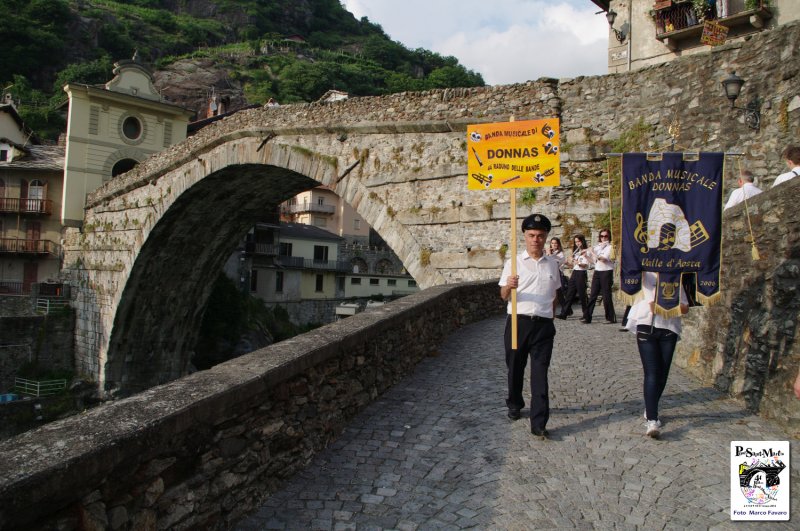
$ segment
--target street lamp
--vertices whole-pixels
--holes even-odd
[[[626,37],[624,31],[620,31],[614,28],[613,25],[615,21],[617,14],[614,10],[609,10],[606,14],[606,18],[610,27],[619,43],[622,44],[625,40]]]
[[[730,76],[720,82],[722,86],[726,96],[729,100],[731,104],[731,109],[735,109],[741,111],[744,116],[746,124],[752,129],[758,130],[760,127],[760,103],[757,95],[753,97],[746,107],[736,107],[735,102],[740,94],[742,86],[745,84],[745,80],[735,74],[735,72],[731,72]]]

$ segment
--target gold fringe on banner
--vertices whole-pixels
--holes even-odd
[[[640,289],[638,292],[632,295],[628,294],[621,290],[618,291],[618,296],[621,301],[626,305],[632,306],[638,302],[643,299],[643,290]]]
[[[654,313],[663,317],[668,318],[674,318],[681,317],[682,313],[681,312],[680,306],[668,310],[662,307],[657,304],[654,304]]]
[[[700,293],[696,293],[696,297],[698,301],[704,306],[710,306],[718,304],[722,302],[722,292],[718,292],[710,296],[706,296]]]

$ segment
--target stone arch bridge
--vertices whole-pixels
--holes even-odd
[[[332,104],[300,104],[239,112],[205,128],[182,143],[142,162],[137,168],[106,183],[88,197],[83,227],[66,231],[63,275],[76,292],[76,370],[91,376],[108,392],[132,393],[185,374],[212,282],[246,230],[285,199],[322,183],[344,198],[389,244],[421,287],[498,277],[509,234],[509,192],[466,190],[466,126],[471,123],[558,117],[561,127],[562,187],[541,188],[518,203],[518,218],[535,208],[555,220],[554,235],[592,232],[607,221],[607,164],[604,156],[619,139],[651,146],[669,145],[668,124],[678,115],[684,122],[680,144],[710,150],[741,150],[748,154],[748,167],[758,175],[770,175],[780,168],[779,150],[799,134],[800,87],[784,67],[786,54],[796,57],[800,35],[800,25],[793,25],[703,54],[632,73],[564,80],[544,79],[516,85],[432,91],[350,99]],[[730,110],[717,82],[735,68],[740,76],[753,80],[770,104],[762,109],[761,130],[752,133]]]
[[[111,181],[89,196],[82,229],[68,229],[65,245],[64,274],[77,289],[76,355],[80,372],[94,376],[105,391],[130,393],[185,375],[206,300],[217,275],[247,229],[276,209],[278,204],[301,191],[325,184],[346,200],[390,245],[422,288],[445,283],[498,276],[501,264],[501,249],[508,237],[508,193],[466,191],[465,137],[466,125],[477,120],[498,121],[513,113],[517,116],[552,116],[558,112],[553,82],[527,84],[511,105],[505,104],[491,115],[467,110],[484,108],[504,90],[483,89],[427,92],[399,97],[361,98],[330,105],[307,104],[241,112],[202,130],[185,142],[142,163],[137,169]]]

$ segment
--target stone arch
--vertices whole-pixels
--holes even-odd
[[[262,217],[265,211],[275,210],[280,202],[301,191],[317,185],[312,179],[280,168],[258,165],[227,166],[205,177],[182,194],[158,219],[138,253],[117,306],[111,331],[105,368],[105,391],[128,394],[177,378],[186,373],[206,303],[214,282],[225,261],[237,246],[243,234]],[[262,186],[252,186],[253,181],[260,181]]]
[[[101,388],[113,395],[126,395],[184,375],[213,280],[243,234],[268,210],[301,191],[323,183],[347,200],[366,221],[387,240],[421,286],[445,283],[436,269],[419,261],[421,247],[402,222],[386,214],[386,205],[372,199],[361,179],[343,180],[331,156],[288,142],[270,142],[261,136],[240,131],[229,137],[222,137],[176,161],[153,168],[155,157],[145,160],[129,172],[109,181],[89,198],[83,234],[75,238],[72,252],[65,255],[65,267],[74,269],[76,284],[80,285],[79,325],[88,329],[76,331],[76,354],[78,370],[95,376]],[[108,252],[110,246],[127,253]]]
[[[112,178],[114,166],[121,161],[127,159],[132,160],[140,163],[146,155],[141,150],[133,148],[122,148],[124,149],[119,149],[109,154],[103,164],[102,172],[103,172],[102,178],[105,183]]]
[[[395,267],[391,260],[383,258],[376,262],[375,267],[375,272],[382,274],[391,274],[396,272]]]
[[[355,273],[368,273],[369,271],[368,264],[363,258],[359,257],[355,257],[351,259],[351,264],[352,268],[351,271]]]

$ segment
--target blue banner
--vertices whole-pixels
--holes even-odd
[[[679,314],[681,273],[696,273],[697,299],[707,305],[720,297],[720,252],[724,153],[665,153],[661,154],[627,153],[622,155],[622,204],[621,290],[631,301],[640,290],[643,270],[660,273],[656,294],[656,311],[663,315],[673,316]]]

